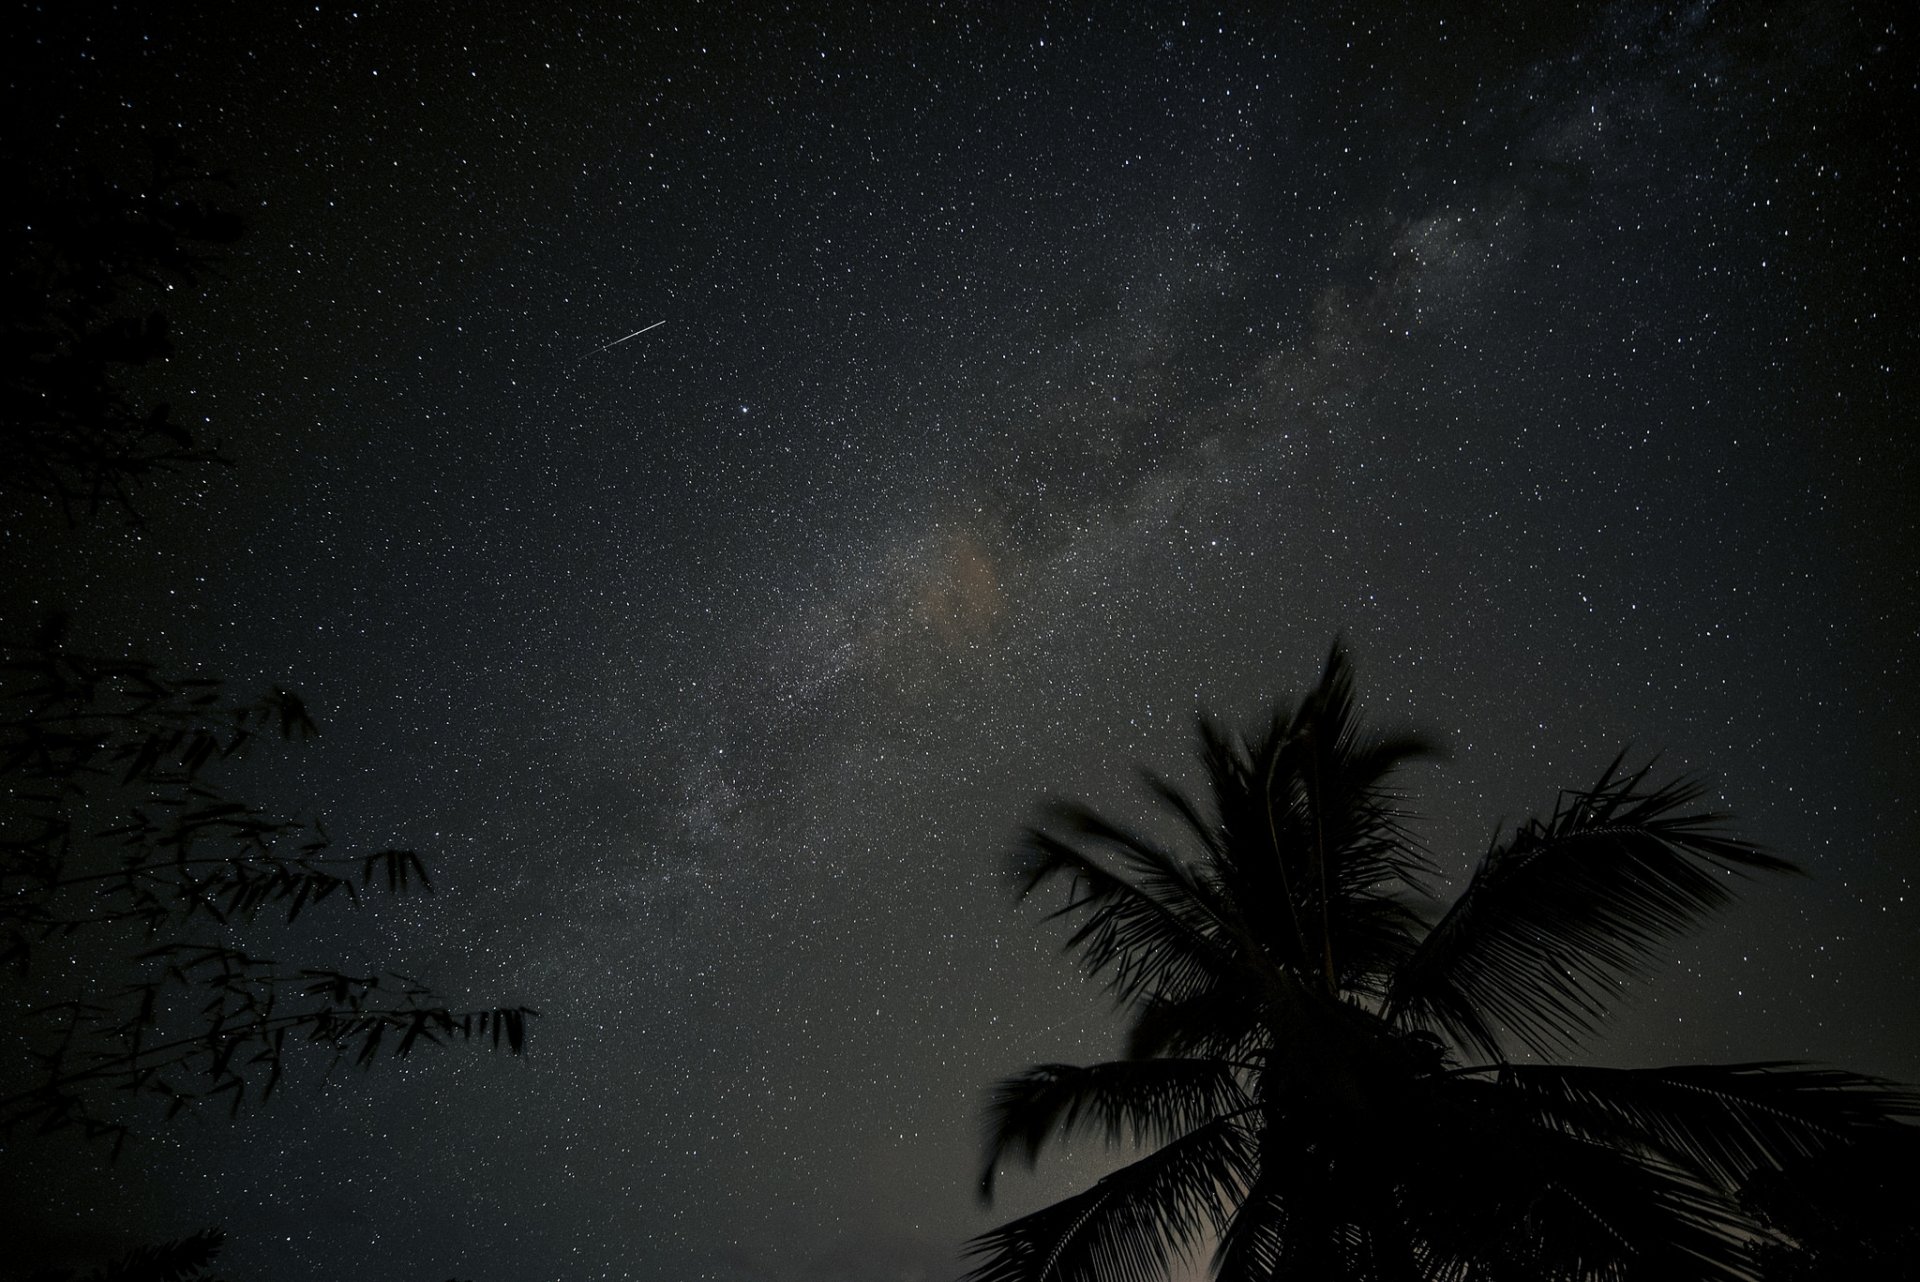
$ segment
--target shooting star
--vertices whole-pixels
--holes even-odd
[[[579,359],[583,360],[615,347],[665,324],[666,320],[662,319],[622,337],[607,343],[587,353]]]

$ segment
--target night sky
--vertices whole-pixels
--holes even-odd
[[[59,604],[87,644],[302,692],[324,733],[246,764],[259,799],[324,816],[343,846],[418,846],[440,893],[262,932],[287,955],[406,968],[461,1001],[540,1008],[525,1060],[455,1049],[357,1075],[308,1064],[266,1110],[178,1122],[113,1166],[73,1141],[9,1154],[9,1217],[46,1243],[132,1244],[223,1225],[234,1279],[672,1279],[938,1282],[968,1235],[1083,1180],[1099,1159],[1047,1163],[984,1211],[972,1197],[984,1087],[1033,1061],[1100,1059],[1119,1049],[1104,997],[1058,953],[1064,933],[1012,904],[1006,852],[1043,797],[1062,792],[1143,817],[1136,762],[1186,777],[1196,708],[1245,723],[1310,682],[1335,635],[1347,636],[1377,722],[1432,728],[1450,753],[1409,776],[1420,829],[1457,881],[1496,829],[1594,777],[1621,746],[1717,777],[1719,802],[1809,876],[1758,884],[1630,1002],[1590,1058],[1620,1064],[1793,1058],[1920,1081],[1920,680],[1915,50],[1904,5],[1300,6],[1290,18],[1168,6],[451,5],[11,6],[6,134],[28,165],[134,175],[157,137],[226,173],[249,232],[202,288],[170,296],[178,353],[152,381],[238,464],[153,485],[141,533],[114,519],[8,537],[15,617]]]

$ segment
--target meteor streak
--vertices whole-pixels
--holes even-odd
[[[619,345],[659,327],[666,322],[662,319],[620,338],[611,341],[591,351],[580,359],[585,359]]]

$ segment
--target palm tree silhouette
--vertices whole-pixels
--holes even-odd
[[[1623,983],[1644,976],[1663,942],[1729,900],[1735,875],[1794,867],[1725,832],[1723,817],[1694,810],[1704,785],[1688,777],[1657,785],[1616,758],[1591,789],[1564,793],[1552,812],[1496,839],[1463,891],[1429,927],[1403,900],[1433,873],[1391,783],[1396,768],[1434,750],[1423,736],[1366,734],[1355,706],[1349,662],[1337,643],[1314,690],[1250,738],[1200,720],[1208,808],[1151,774],[1147,781],[1193,845],[1185,856],[1078,805],[1060,804],[1022,847],[1023,897],[1064,882],[1071,950],[1109,984],[1128,1019],[1127,1059],[1088,1066],[1045,1064],[999,1083],[990,1099],[983,1199],[1009,1155],[1033,1162],[1049,1141],[1087,1132],[1146,1152],[1085,1190],[970,1241],[974,1282],[1147,1282],[1210,1247],[1219,1279],[1744,1279],[1761,1228],[1742,1211],[1737,1192],[1755,1173],[1886,1130],[1920,1109],[1920,1096],[1874,1077],[1780,1062],[1617,1070],[1550,1063],[1595,1033]]]

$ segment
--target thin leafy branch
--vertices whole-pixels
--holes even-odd
[[[150,950],[140,960],[153,964],[147,977],[128,985],[114,1003],[60,1002],[34,1013],[50,1026],[32,1086],[0,1099],[0,1128],[23,1125],[44,1131],[71,1128],[111,1140],[117,1149],[132,1133],[127,1125],[97,1103],[101,1093],[160,1102],[167,1119],[200,1102],[221,1101],[235,1114],[249,1098],[264,1103],[282,1082],[291,1048],[316,1047],[334,1062],[368,1068],[384,1055],[404,1059],[420,1046],[470,1042],[523,1053],[531,1008],[451,1009],[429,987],[396,972],[362,976],[321,969],[288,970],[230,947],[173,942]],[[170,1037],[169,1027],[190,1030]]]
[[[336,970],[279,966],[236,945],[234,933],[267,912],[289,925],[328,900],[357,907],[367,893],[402,895],[432,891],[424,861],[411,849],[338,852],[320,821],[281,819],[229,794],[220,768],[262,742],[312,737],[316,724],[298,698],[278,688],[256,699],[235,699],[218,680],[170,673],[151,662],[77,654],[54,622],[24,646],[0,653],[0,956],[10,967],[31,1076],[0,1099],[0,1128],[72,1129],[122,1145],[140,1103],[157,1104],[163,1118],[197,1102],[219,1101],[232,1110],[274,1094],[294,1051],[303,1046],[364,1067],[387,1055],[404,1058],[420,1046],[470,1040],[522,1053],[531,1010],[520,1006],[456,1009],[419,982],[393,972],[356,977]],[[88,957],[81,982],[41,975],[35,960],[51,947],[65,963]]]
[[[308,907],[337,895],[357,901],[363,889],[377,887],[396,894],[432,890],[423,862],[416,852],[391,848],[357,856],[332,853],[332,841],[321,822],[277,818],[230,796],[211,775],[214,767],[240,755],[263,735],[303,740],[317,731],[299,698],[278,688],[254,700],[233,700],[217,680],[167,674],[148,661],[92,657],[69,650],[56,622],[29,645],[0,653],[0,776],[7,788],[0,838],[0,960],[22,973],[30,969],[36,943],[90,926],[139,922],[152,934],[168,923],[205,917],[221,924],[244,921],[271,907],[293,921]]]
[[[211,1270],[225,1243],[225,1234],[217,1229],[205,1229],[176,1240],[136,1247],[123,1252],[111,1262],[83,1271],[65,1268],[46,1269],[28,1275],[26,1282],[218,1282]]]
[[[162,144],[154,149],[146,172],[133,181],[83,174],[11,186],[0,204],[9,248],[0,275],[0,488],[9,506],[51,505],[70,525],[110,510],[138,523],[137,490],[159,475],[230,462],[163,401],[150,402],[128,385],[138,373],[165,360],[172,350],[171,327],[163,304],[168,290],[197,284],[212,267],[218,248],[239,239],[243,223],[218,200],[225,181]]]

